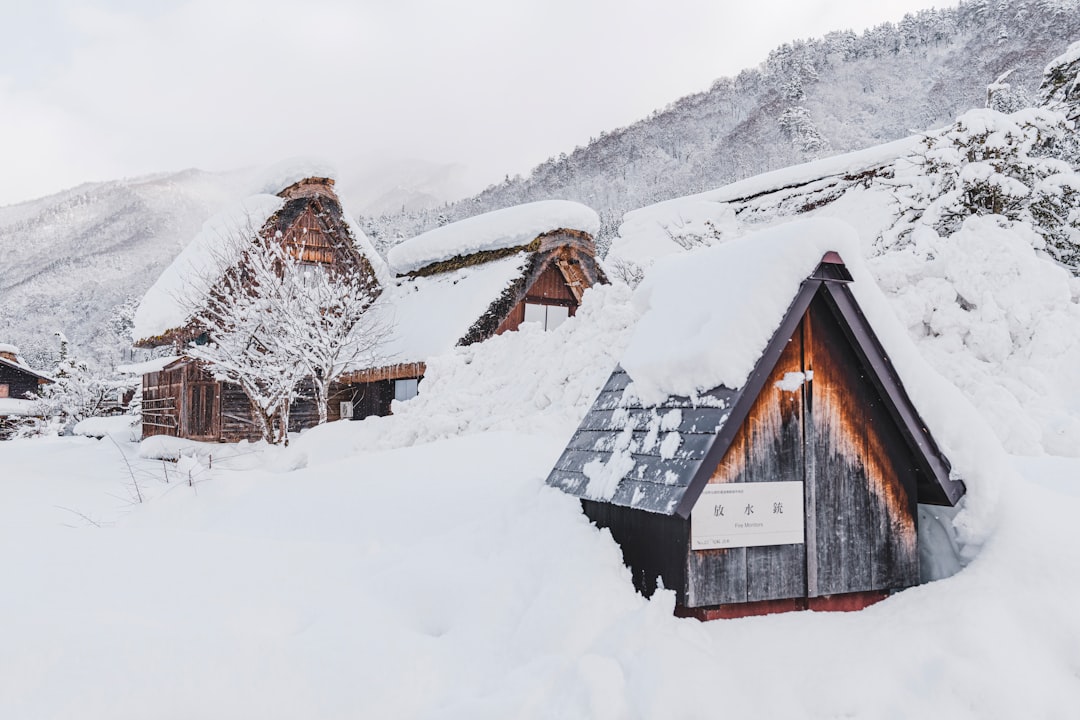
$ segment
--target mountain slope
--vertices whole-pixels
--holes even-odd
[[[250,192],[241,176],[190,171],[138,179],[88,184],[32,202],[0,208],[0,253],[4,258],[4,269],[0,277],[0,332],[6,341],[20,346],[30,362],[45,366],[55,347],[53,332],[63,331],[85,357],[109,365],[129,341],[109,328],[112,311],[130,297],[139,297],[198,230],[204,221],[224,203]]]
[[[522,202],[558,197],[579,201],[596,208],[607,221],[607,234],[612,235],[619,218],[628,210],[830,154],[867,147],[951,122],[959,113],[985,104],[988,85],[1011,69],[1003,96],[1020,105],[1034,96],[1045,64],[1080,36],[1080,3],[1075,0],[1044,0],[1040,2],[966,2],[955,8],[923,11],[862,33],[834,32],[821,39],[792,42],[774,50],[762,65],[716,81],[708,91],[683,98],[638,123],[606,134],[571,153],[552,158],[533,169],[527,178],[514,178],[446,208],[368,219],[365,229],[375,238],[408,237],[437,223],[439,214],[455,219]]]

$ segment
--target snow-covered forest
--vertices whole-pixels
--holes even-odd
[[[838,31],[821,38],[796,40],[773,50],[762,64],[731,77],[717,79],[708,90],[678,100],[633,125],[607,132],[586,145],[550,158],[525,177],[509,177],[474,197],[438,209],[365,219],[364,230],[386,246],[440,223],[505,206],[555,197],[577,200],[595,208],[606,221],[606,235],[610,237],[624,212],[655,202],[700,191],[807,160],[863,148],[947,124],[963,111],[986,104],[987,86],[1006,73],[1014,110],[1035,98],[1044,65],[1080,34],[1080,6],[1073,0],[1048,0],[1032,3],[977,0],[953,8],[925,10],[861,33]]]
[[[596,209],[602,217],[601,245],[613,236],[624,212],[658,201],[696,192],[812,158],[863,148],[952,122],[961,112],[986,105],[987,87],[1007,71],[1010,103],[1034,100],[1044,65],[1080,34],[1080,17],[1075,0],[1046,0],[1038,2],[969,2],[955,8],[920,12],[861,34],[839,31],[821,39],[794,41],[776,49],[760,66],[747,69],[734,78],[719,78],[709,90],[679,100],[627,128],[612,130],[584,147],[563,153],[534,168],[528,178],[510,178],[475,196],[438,209],[356,218],[383,252],[401,240],[450,221],[528,201],[552,198],[576,200]],[[88,184],[45,198],[0,209],[0,248],[5,254],[5,271],[0,277],[0,323],[28,358],[45,367],[55,362],[58,349],[50,334],[59,329],[93,363],[109,366],[121,360],[114,327],[123,323],[124,304],[137,299],[209,216],[228,203],[272,187],[275,172],[207,173],[193,170],[177,174]],[[808,147],[803,137],[811,129],[823,140]]]

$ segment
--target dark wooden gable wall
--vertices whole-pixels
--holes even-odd
[[[495,331],[496,335],[511,331],[517,330],[524,321],[526,303],[544,305],[557,305],[569,307],[569,316],[575,315],[578,303],[570,287],[569,282],[554,259],[551,259],[535,281],[525,291],[524,297],[513,307]]]
[[[25,399],[28,393],[37,393],[41,384],[45,381],[37,375],[4,360],[0,360],[0,385],[7,385],[7,397],[15,399]]]
[[[569,304],[572,315],[585,289],[597,283],[606,283],[607,279],[595,258],[592,237],[586,233],[565,229],[544,233],[526,247],[530,255],[522,275],[496,299],[458,342],[462,346],[485,340],[496,334],[517,328],[523,320],[524,310],[523,304],[529,292],[537,288],[533,296],[542,304]],[[572,299],[556,302],[556,298],[565,298],[567,291]],[[545,274],[547,278],[540,286],[536,285]],[[553,294],[545,301],[545,289]],[[520,314],[520,319],[514,322],[515,313]]]
[[[694,607],[896,589],[918,585],[919,573],[916,522],[917,464],[898,427],[823,294],[816,295],[726,452],[709,479],[709,483],[799,481],[804,483],[805,542],[801,544],[687,551],[687,606]],[[808,379],[797,390],[785,390],[778,385],[788,373],[803,373]]]

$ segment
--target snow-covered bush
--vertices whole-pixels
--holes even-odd
[[[66,431],[76,423],[85,419],[102,415],[115,405],[116,391],[110,382],[90,367],[86,361],[73,355],[68,339],[62,332],[56,332],[60,341],[59,360],[51,375],[54,381],[41,387],[35,398],[38,404],[38,414],[49,421],[28,420],[22,434],[52,434],[57,431]]]
[[[1072,124],[1060,112],[1031,108],[1008,115],[989,109],[973,110],[961,116],[953,126],[940,133],[926,136],[917,159],[925,178],[914,186],[914,205],[921,208],[921,222],[931,226],[941,235],[949,235],[957,231],[968,217],[975,215],[999,215],[1011,221],[1029,224],[1038,233],[1034,238],[1036,249],[1043,249],[1059,262],[1077,272],[1080,267],[1080,180],[1068,162],[1051,155],[1058,142],[1073,132]]]

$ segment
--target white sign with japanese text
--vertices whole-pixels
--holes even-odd
[[[733,483],[707,484],[691,513],[691,549],[698,550],[721,548],[766,546],[804,543],[804,515],[803,482],[779,482]]]

